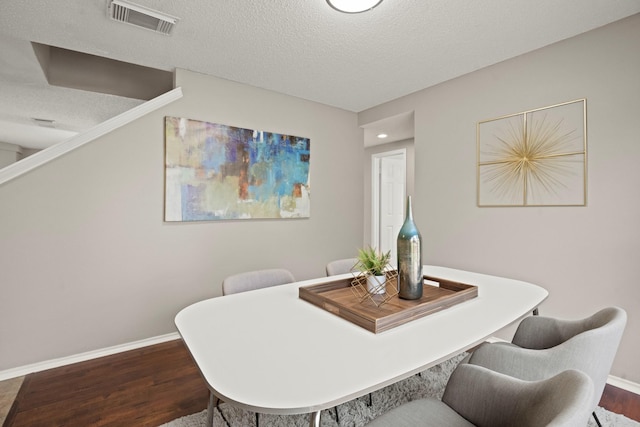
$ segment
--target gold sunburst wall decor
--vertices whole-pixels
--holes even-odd
[[[586,99],[573,101],[478,122],[477,128],[477,203],[479,207],[492,206],[586,206],[587,151],[586,130]]]

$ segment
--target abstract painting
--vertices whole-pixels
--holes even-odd
[[[176,117],[165,117],[165,221],[200,221],[268,218],[304,218],[310,216],[310,187],[309,176],[310,154],[310,139],[301,137],[236,127]]]
[[[586,206],[587,149],[586,132],[586,100],[583,99],[478,122],[477,129],[477,206]]]

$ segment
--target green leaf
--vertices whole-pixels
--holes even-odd
[[[363,271],[368,271],[374,275],[382,275],[389,262],[391,254],[391,251],[384,253],[379,252],[370,246],[367,248],[359,249],[358,256],[360,267]]]

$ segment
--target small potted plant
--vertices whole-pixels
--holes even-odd
[[[381,294],[386,292],[385,286],[386,278],[385,271],[390,260],[391,252],[382,253],[369,246],[368,248],[360,249],[357,257],[360,270],[367,276],[367,290],[371,293]]]

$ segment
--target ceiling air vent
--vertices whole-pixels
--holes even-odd
[[[55,120],[50,119],[38,118],[32,117],[31,120],[36,124],[39,126],[44,127],[51,128],[55,128]]]
[[[108,7],[108,13],[111,19],[147,29],[167,35],[170,35],[178,20],[178,18],[138,5],[121,0],[111,0]]]

